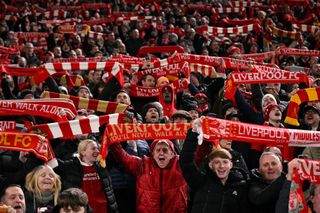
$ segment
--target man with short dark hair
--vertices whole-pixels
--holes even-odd
[[[6,187],[1,195],[0,200],[4,205],[2,207],[0,204],[0,209],[3,208],[7,208],[7,211],[5,212],[12,213],[25,213],[26,211],[26,206],[24,193],[19,185],[8,185],[10,186]]]
[[[61,213],[77,212],[80,213],[88,213],[88,198],[87,194],[80,189],[78,188],[70,188],[66,190],[65,190],[59,194],[58,201],[57,200],[58,205],[54,208],[57,209]]]
[[[141,83],[143,87],[155,87],[156,83],[156,80],[154,76],[150,74],[146,74],[142,76],[142,78]]]

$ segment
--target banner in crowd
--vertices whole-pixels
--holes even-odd
[[[16,127],[17,125],[16,121],[12,121],[13,120],[9,121],[0,121],[0,131],[16,131]]]
[[[158,97],[160,95],[161,89],[163,87],[146,87],[134,85],[131,85],[130,90],[130,96],[144,98],[154,97]],[[170,83],[173,87],[174,89],[174,93],[180,93],[188,89],[188,83],[187,79],[180,79]]]
[[[304,73],[285,71],[280,69],[268,68],[273,71],[272,72],[266,71],[261,71],[259,68],[263,66],[259,66],[258,68],[254,67],[254,69],[250,72],[233,72],[229,75],[227,80],[226,83],[225,98],[231,100],[235,103],[234,97],[237,89],[237,85],[242,84],[258,84],[279,83],[293,83],[306,82],[308,85],[308,79],[307,75],[303,74]]]
[[[183,63],[169,64],[165,66],[163,66],[156,68],[147,69],[140,71],[134,72],[132,75],[138,79],[138,81],[141,81],[143,75],[150,74],[154,76],[156,78],[158,78],[162,76],[168,76],[166,75],[175,76],[179,77],[179,73],[182,73],[185,78],[189,77],[190,73],[190,68],[188,62],[185,62]]]
[[[320,161],[318,161],[307,159],[299,159],[298,161],[300,169],[299,170],[299,174],[296,168],[293,173],[292,180],[290,190],[289,200],[288,207],[289,213],[299,212],[302,213],[307,213],[308,209],[306,203],[302,189],[302,181],[306,180],[310,182],[312,184],[320,184]]]
[[[123,123],[121,124],[107,125],[104,133],[102,142],[100,150],[100,160],[101,165],[105,165],[105,159],[108,153],[108,146],[113,143],[130,140],[135,140],[142,139],[146,140],[165,139],[185,139],[187,131],[191,127],[191,123],[182,123],[184,124],[177,123],[155,124],[143,124],[137,123],[133,124],[127,123]]]
[[[29,115],[40,116],[44,117],[49,118],[55,121],[61,121],[63,118],[60,112],[63,109],[65,112],[68,119],[73,119],[77,113],[74,105],[71,100],[56,98],[58,99],[33,99],[27,100],[29,99],[17,100],[6,100],[0,101],[0,116],[21,115]]]
[[[41,94],[41,98],[63,98],[72,100],[74,104],[77,109],[81,109],[92,110],[109,114],[123,112],[128,108],[128,105],[123,104],[114,102],[100,100],[94,99],[81,98],[81,97],[74,96],[58,93],[57,93],[45,91]]]
[[[54,154],[52,153],[50,147],[49,149],[50,143],[43,137],[35,134],[25,133],[0,132],[0,149],[7,150],[26,152],[31,152],[37,156],[39,158],[47,162],[53,158]]]
[[[250,124],[225,120],[214,118],[209,117],[205,117],[202,124],[202,128],[205,140],[212,141],[218,139],[224,139],[240,141],[252,143],[262,144],[266,144],[272,146],[280,144],[287,144],[290,146],[309,146],[320,147],[320,132],[314,131],[301,130],[271,127],[267,126]]]
[[[320,56],[320,51],[318,50],[309,50],[293,48],[285,47],[281,47],[276,50],[277,57],[278,56],[310,56],[308,57],[316,56]]]
[[[300,125],[298,121],[298,119],[300,108],[300,104],[310,101],[319,101],[320,99],[320,88],[305,88],[307,89],[302,89],[296,92],[296,94],[292,95],[289,103],[287,109],[286,117],[284,122],[291,125],[298,126]]]
[[[288,144],[290,146],[311,146],[320,147],[320,132],[314,131],[299,130],[282,128],[278,128],[260,125],[256,125],[219,119],[210,117],[204,117],[202,125],[202,129],[204,140],[214,142],[218,139],[236,140],[250,143],[265,144],[272,146]],[[125,124],[107,125],[104,134],[102,146],[100,152],[102,159],[106,158],[108,146],[113,143],[122,141],[144,139],[148,140],[155,139],[185,139],[187,131],[192,125],[188,123],[181,124],[173,123],[169,123],[165,124]]]

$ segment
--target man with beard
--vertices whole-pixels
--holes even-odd
[[[24,194],[20,186],[18,185],[10,185],[4,189],[2,194],[0,196],[0,201],[5,205],[2,205],[0,204],[0,212],[17,213],[25,213],[26,209],[25,198]],[[1,211],[2,210],[3,210],[6,209],[6,211]]]

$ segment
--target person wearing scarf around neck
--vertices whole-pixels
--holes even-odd
[[[73,158],[66,161],[58,160],[59,166],[55,167],[55,171],[61,176],[62,182],[62,186],[63,190],[70,188],[79,188],[83,190],[88,196],[89,202],[89,206],[93,208],[94,213],[119,213],[118,208],[111,183],[111,179],[107,168],[103,168],[97,163],[97,159],[99,154],[99,150],[98,145],[96,141],[90,139],[86,139],[81,141],[78,146],[77,155]]]
[[[57,201],[59,193],[61,189],[61,181],[59,176],[54,172],[52,168],[47,165],[39,165],[26,175],[25,184],[26,192],[25,190],[26,209],[26,213],[30,213],[41,212],[53,208]]]

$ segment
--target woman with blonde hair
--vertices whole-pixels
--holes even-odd
[[[78,146],[78,151],[77,156],[69,160],[65,161],[58,160],[58,167],[55,168],[55,171],[61,176],[62,180],[63,189],[75,188],[79,188],[85,192],[88,196],[88,200],[89,206],[93,209],[95,213],[118,213],[118,208],[113,191],[111,183],[111,179],[107,170],[107,168],[102,168],[97,162],[97,158],[99,154],[99,148],[97,142],[93,140],[87,139],[81,141]]]
[[[52,169],[52,168],[47,165],[40,165],[32,170],[26,177],[25,183],[25,187],[27,191],[25,192],[26,206],[26,213],[44,212],[46,210],[56,205],[57,201],[61,188],[61,183],[60,178]]]

